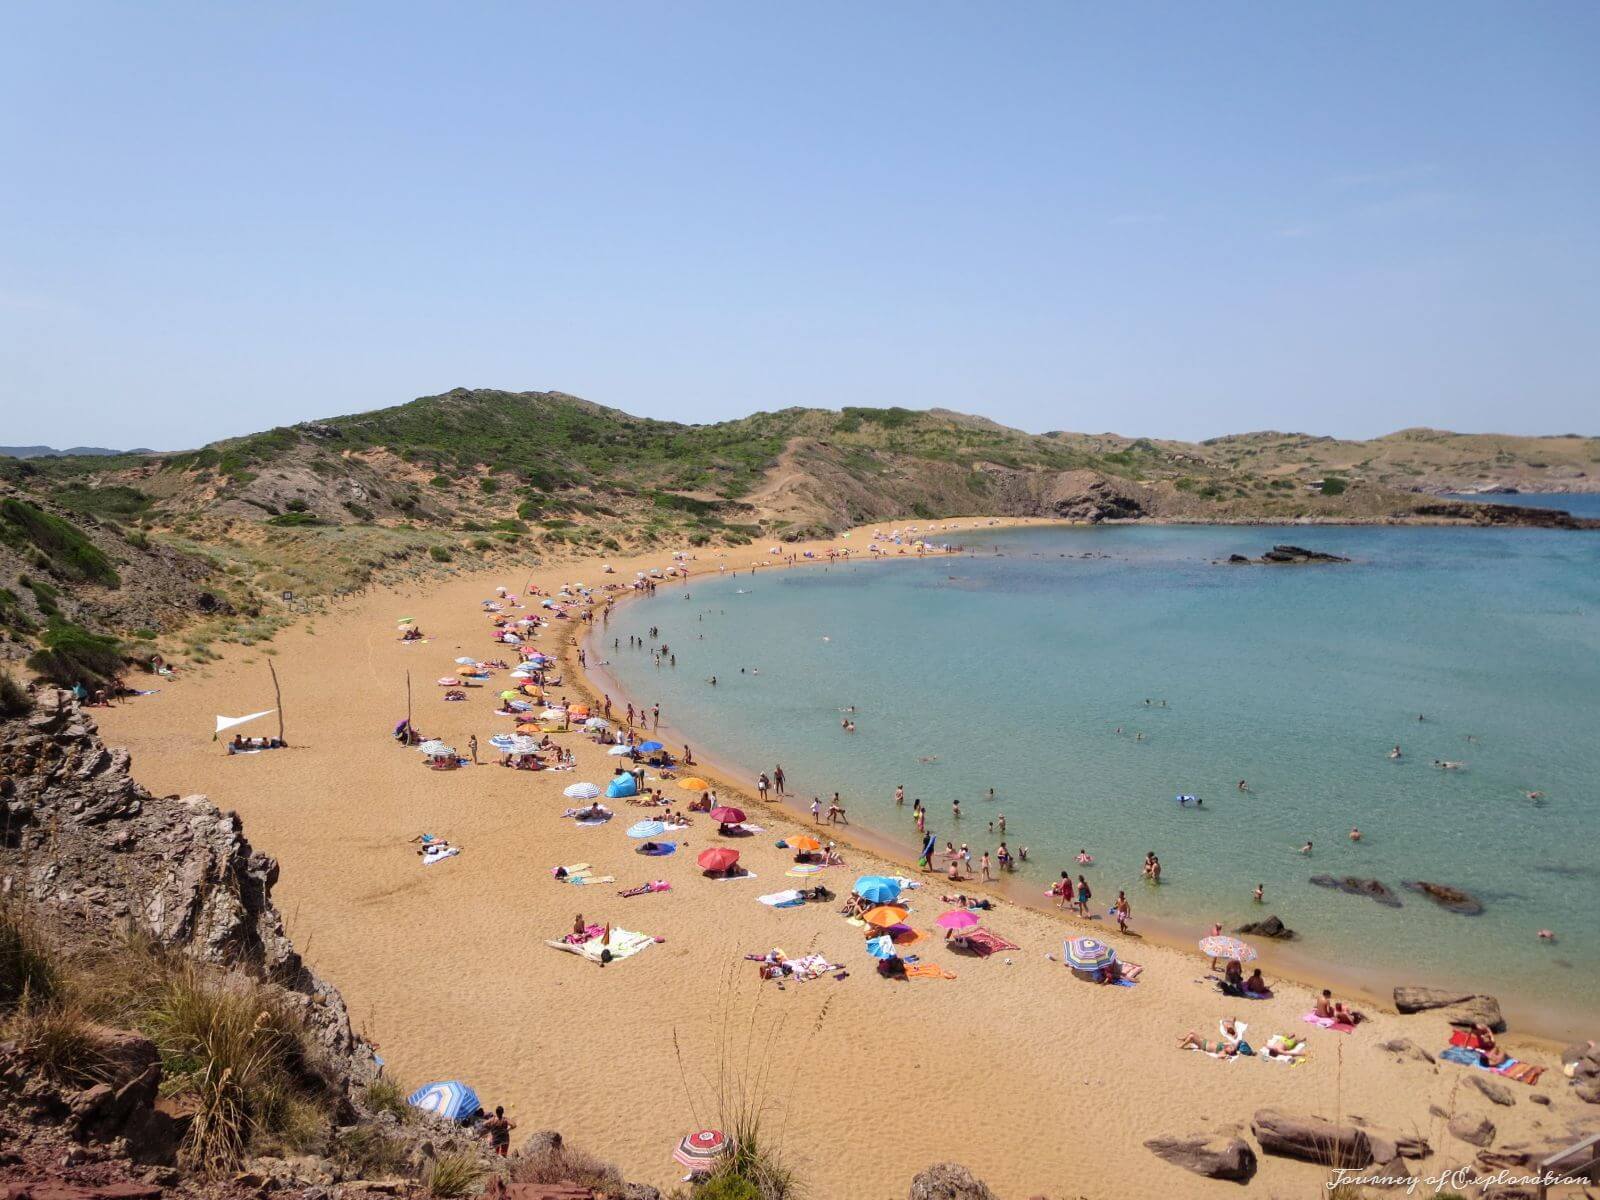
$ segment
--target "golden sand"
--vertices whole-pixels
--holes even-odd
[[[984,922],[1021,949],[977,960],[929,939],[917,951],[958,977],[894,983],[881,979],[835,903],[772,910],[757,895],[821,881],[843,897],[858,874],[905,871],[861,848],[846,851],[847,866],[796,879],[775,840],[810,823],[804,811],[751,811],[767,832],[735,842],[756,878],[714,882],[700,875],[694,855],[721,839],[701,816],[671,858],[643,858],[623,831],[649,812],[614,800],[615,819],[594,829],[563,820],[563,788],[581,779],[604,784],[617,761],[579,734],[562,735],[577,750],[576,772],[515,772],[488,765],[437,773],[391,739],[411,672],[416,727],[463,749],[476,732],[486,763],[498,758],[486,740],[512,723],[490,714],[503,672],[463,703],[445,703],[434,679],[453,673],[455,657],[502,658],[479,604],[500,583],[520,595],[528,577],[507,569],[373,592],[282,632],[270,648],[230,647],[219,662],[160,684],[159,694],[96,713],[108,741],[132,749],[136,777],[155,792],[203,793],[241,815],[252,843],[282,864],[275,898],[306,961],[342,991],[354,1018],[403,1084],[463,1078],[528,1132],[546,1127],[618,1164],[628,1177],[668,1188],[682,1176],[669,1154],[684,1132],[717,1121],[717,1088],[764,1071],[765,1128],[818,1199],[904,1196],[912,1174],[935,1161],[963,1161],[1002,1196],[1226,1196],[1237,1189],[1169,1167],[1142,1147],[1144,1138],[1244,1124],[1258,1107],[1362,1117],[1375,1126],[1424,1133],[1439,1150],[1428,1167],[1468,1161],[1473,1148],[1449,1138],[1429,1109],[1487,1110],[1460,1067],[1397,1062],[1379,1043],[1401,1036],[1437,1052],[1450,1033],[1443,1016],[1382,1013],[1347,1036],[1301,1023],[1312,993],[1285,983],[1271,1001],[1230,1001],[1201,980],[1207,965],[1189,952],[1094,927],[1145,971],[1135,988],[1099,987],[1078,981],[1058,962],[1066,920],[1003,902]],[[1219,1018],[1238,1014],[1256,1045],[1278,1031],[1309,1037],[1310,1058],[1293,1068],[1253,1059],[1227,1062],[1174,1048],[1187,1029],[1214,1037]],[[214,717],[271,707],[268,652],[283,683],[289,750],[231,757],[211,737]],[[579,914],[665,940],[604,968],[549,948]],[[1532,1137],[1582,1114],[1556,1068],[1538,1085],[1555,1107],[1521,1104],[1492,1112],[1503,1141]],[[849,968],[848,978],[762,985],[745,953],[817,951]],[[595,587],[671,561],[666,551],[601,568],[600,558],[536,568],[531,579],[548,592],[569,581]],[[1252,1194],[1322,1195],[1323,1169],[1264,1156]],[[409,839],[426,830],[464,848],[457,858],[423,868]],[[914,927],[932,930],[945,880],[935,875],[912,898]],[[617,882],[583,887],[553,881],[551,867],[585,861]],[[750,563],[760,550],[699,551],[692,572]],[[557,621],[534,642],[551,654],[569,647],[580,623]],[[429,641],[402,645],[395,632],[397,617],[413,616]],[[660,878],[672,890],[624,900],[617,890]],[[790,779],[799,792],[830,794],[833,781]],[[559,694],[581,694],[571,671]],[[243,732],[272,733],[272,717]]]

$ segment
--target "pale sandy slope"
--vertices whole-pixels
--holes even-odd
[[[1202,1180],[1161,1163],[1139,1145],[1145,1137],[1244,1121],[1260,1106],[1362,1115],[1374,1123],[1427,1133],[1456,1162],[1471,1149],[1450,1141],[1428,1107],[1487,1109],[1457,1068],[1394,1064],[1377,1043],[1402,1034],[1436,1050],[1448,1036],[1442,1018],[1383,1016],[1349,1036],[1313,1031],[1299,1020],[1309,1001],[1298,987],[1269,1002],[1239,1005],[1196,983],[1204,964],[1166,947],[1124,940],[1124,954],[1147,968],[1136,989],[1081,984],[1045,953],[1059,950],[1063,927],[1053,916],[1007,907],[989,923],[1023,947],[1006,961],[965,959],[934,944],[926,956],[957,971],[958,980],[890,983],[875,976],[856,932],[828,904],[776,911],[755,903],[757,894],[791,885],[787,855],[772,845],[787,823],[738,843],[759,880],[708,882],[692,861],[712,832],[697,825],[676,858],[641,859],[623,833],[635,810],[596,830],[561,821],[561,789],[578,778],[604,782],[614,760],[580,740],[578,774],[511,773],[491,766],[434,774],[387,736],[403,709],[403,674],[413,672],[419,727],[464,744],[502,729],[484,690],[465,704],[444,704],[433,682],[459,654],[494,657],[479,602],[496,582],[519,590],[525,579],[504,572],[372,595],[279,636],[273,657],[284,684],[292,750],[229,759],[210,738],[213,717],[271,706],[263,650],[234,647],[223,661],[99,718],[108,740],[132,748],[137,778],[157,792],[205,793],[243,816],[252,841],[283,864],[276,897],[307,960],[342,989],[353,1013],[403,1082],[462,1077],[529,1130],[549,1127],[619,1163],[628,1176],[666,1186],[677,1177],[668,1154],[679,1135],[715,1117],[711,1083],[725,1054],[738,1061],[749,1044],[768,1071],[769,1127],[817,1197],[901,1197],[916,1170],[942,1158],[966,1162],[1004,1196],[1232,1195],[1234,1186]],[[1239,1009],[1261,1041],[1275,1029],[1311,1034],[1312,1058],[1302,1067],[1223,1062],[1173,1049],[1177,1037]],[[602,969],[545,947],[578,913],[666,938],[636,958]],[[780,945],[795,954],[813,947],[851,968],[850,978],[762,989],[742,955]],[[1554,1109],[1522,1103],[1492,1111],[1505,1141],[1582,1116],[1555,1071],[1543,1082]],[[550,867],[589,860],[625,886],[665,876],[673,891],[624,901],[608,885],[583,889],[551,881]],[[1320,1195],[1317,1168],[1265,1159],[1253,1194]],[[406,840],[424,829],[467,847],[462,857],[424,869]],[[610,579],[592,562],[536,570],[542,586]],[[847,868],[822,875],[835,891],[884,864],[855,851]],[[395,619],[414,615],[432,641],[407,647],[395,639]],[[932,894],[915,903],[915,922],[926,925],[943,908]],[[667,556],[617,563],[622,578]],[[805,779],[795,788],[828,793],[837,781]]]

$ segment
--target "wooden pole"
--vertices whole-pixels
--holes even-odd
[[[274,684],[277,712],[278,716],[279,738],[280,743],[286,744],[284,729],[284,719],[281,695],[281,690],[274,666],[269,658],[268,666]]]
[[[405,732],[407,745],[411,743],[413,729],[411,724],[412,710],[411,676],[408,669],[406,673],[406,699],[407,703],[406,714],[406,725]]]

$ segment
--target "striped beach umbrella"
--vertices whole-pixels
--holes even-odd
[[[439,739],[432,739],[421,743],[417,748],[422,755],[430,757],[447,757],[455,755],[454,749]]]
[[[653,838],[665,832],[666,827],[663,822],[656,820],[642,820],[631,826],[627,831],[627,837],[639,839]]]
[[[585,800],[591,800],[599,797],[602,793],[602,789],[597,785],[591,782],[579,782],[564,788],[564,795],[572,799]]]
[[[1064,945],[1064,957],[1068,966],[1081,970],[1095,970],[1110,963],[1116,959],[1116,953],[1114,949],[1097,939],[1090,937],[1080,937],[1067,940]]]
[[[726,1138],[722,1132],[715,1130],[701,1130],[686,1136],[681,1140],[673,1154],[673,1159],[696,1174],[709,1174],[714,1168],[717,1159],[726,1151]]]
[[[447,1081],[428,1084],[418,1089],[408,1097],[408,1105],[453,1121],[459,1121],[469,1118],[480,1110],[481,1104],[478,1096],[472,1088],[459,1081]]]
[[[1199,942],[1199,948],[1207,957],[1215,959],[1231,959],[1242,963],[1257,959],[1257,951],[1250,945],[1234,937],[1219,935],[1204,937]]]
[[[510,734],[497,734],[490,737],[488,741],[491,746],[503,752],[511,752],[516,742],[516,738]]]

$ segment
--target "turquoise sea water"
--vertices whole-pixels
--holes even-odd
[[[1098,906],[1126,886],[1136,915],[1196,929],[1277,913],[1302,934],[1301,954],[1358,966],[1376,982],[1470,983],[1544,1010],[1563,1029],[1580,1024],[1600,977],[1600,534],[1483,528],[1108,527],[967,532],[968,555],[702,577],[618,610],[590,649],[636,700],[661,703],[664,721],[752,773],[780,761],[803,800],[840,790],[853,821],[910,842],[912,796],[925,801],[937,840],[993,849],[989,821],[1005,813],[1010,847],[1028,846],[1027,890],[1041,889],[1087,847]],[[1407,893],[1399,911],[1310,885],[1313,873],[1446,882],[1477,893],[1488,911],[1469,919]],[[1232,552],[1254,555],[1284,540],[1346,555],[1351,565],[1280,568],[1215,565]],[[626,645],[654,624],[678,658],[675,670]],[[1163,886],[1141,885],[1139,865],[1150,848],[1163,859]],[[1177,792],[1204,797],[1203,811],[1178,807]],[[858,732],[841,732],[841,710],[853,704]],[[1255,883],[1266,885],[1265,909],[1250,903]],[[1459,771],[1434,769],[1435,758],[1466,763]],[[905,784],[907,807],[894,807],[894,785]],[[1554,945],[1534,937],[1545,926],[1560,934]]]

